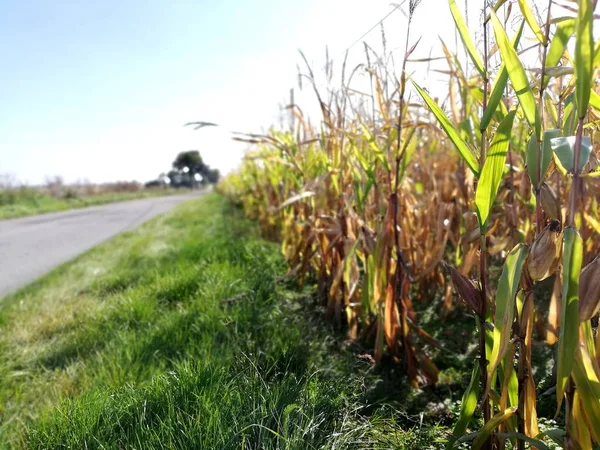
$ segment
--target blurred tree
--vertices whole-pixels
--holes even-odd
[[[208,169],[205,175],[204,176],[207,181],[214,184],[217,183],[220,177],[220,173],[218,169]]]
[[[201,174],[208,168],[204,163],[199,151],[195,150],[189,150],[191,151],[180,152],[177,156],[175,160],[172,165],[176,171],[190,173],[193,177],[196,173]]]
[[[218,181],[220,174],[218,169],[212,169],[204,162],[198,150],[191,150],[190,151],[180,152],[172,164],[172,169],[168,174],[172,187],[178,187],[182,186],[189,187],[196,187],[200,184],[215,183]]]

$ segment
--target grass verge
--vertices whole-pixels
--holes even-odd
[[[62,211],[72,209],[136,199],[179,194],[186,191],[171,189],[145,189],[135,192],[112,192],[94,195],[86,195],[76,196],[69,198],[58,198],[48,194],[39,193],[34,189],[28,188],[24,188],[20,190],[15,190],[10,202],[4,202],[0,201],[0,219],[6,219],[22,217],[45,213]],[[0,195],[0,200],[2,200],[2,195]],[[7,193],[3,196],[8,197]]]
[[[277,245],[260,239],[251,224],[240,217],[215,194],[209,194],[116,238],[61,267],[43,279],[4,299],[0,312],[0,445],[6,448],[104,448],[114,449],[167,448],[263,449],[360,448],[440,448],[445,429],[441,424],[453,421],[452,408],[434,401],[454,396],[459,400],[462,387],[453,390],[451,380],[427,391],[411,391],[404,388],[406,380],[392,369],[377,374],[366,358],[362,358],[323,322],[311,288],[301,290],[283,277],[285,266]]]

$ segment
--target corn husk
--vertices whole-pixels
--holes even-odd
[[[465,225],[465,231],[461,238],[463,244],[469,244],[478,240],[481,235],[479,226],[477,216],[475,212],[470,211],[463,214]]]
[[[538,236],[533,243],[528,256],[527,265],[527,270],[532,280],[537,281],[543,280],[555,273],[560,259],[561,251],[561,229],[560,222],[553,220]]]
[[[447,270],[449,270],[451,274],[453,284],[459,295],[470,309],[476,314],[481,317],[482,313],[482,297],[480,289],[476,287],[474,282],[463,275],[460,272],[450,265],[444,264]]]
[[[587,321],[597,314],[600,309],[600,254],[581,270],[579,281],[579,309],[580,321]]]
[[[559,202],[556,194],[554,190],[547,184],[543,183],[540,190],[540,198],[542,207],[547,216],[551,219],[555,219],[561,221],[561,211]]]

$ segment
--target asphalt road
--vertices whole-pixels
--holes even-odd
[[[9,293],[25,285],[48,272],[56,266],[69,260],[115,235],[134,228],[153,217],[169,210],[184,201],[203,194],[208,191],[200,191],[187,194],[140,199],[84,208],[17,219],[0,220],[0,299]]]

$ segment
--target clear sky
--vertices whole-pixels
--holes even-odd
[[[197,149],[211,166],[226,172],[236,166],[246,146],[231,141],[228,130],[259,132],[278,122],[279,105],[286,102],[291,87],[297,86],[298,49],[302,49],[318,69],[323,65],[326,44],[338,64],[345,49],[394,8],[388,0],[249,0],[105,0],[101,1],[61,0],[50,1],[4,0],[0,7],[0,174],[10,173],[22,182],[41,184],[47,176],[60,175],[70,182],[86,178],[94,182],[134,179],[146,181],[167,170],[178,151]],[[454,31],[446,0],[423,0],[415,15],[414,39],[423,36],[419,53],[426,56],[432,47],[439,48],[438,34],[454,46]],[[384,22],[389,48],[403,48],[406,19],[398,10]],[[196,120],[215,121],[224,127],[194,131],[183,123]],[[381,35],[378,27],[364,39],[380,49]],[[351,48],[352,61],[362,61],[362,43]],[[444,77],[420,79],[425,86],[442,82]],[[300,104],[311,93],[296,91]],[[473,8],[471,20],[477,20],[478,12]]]

